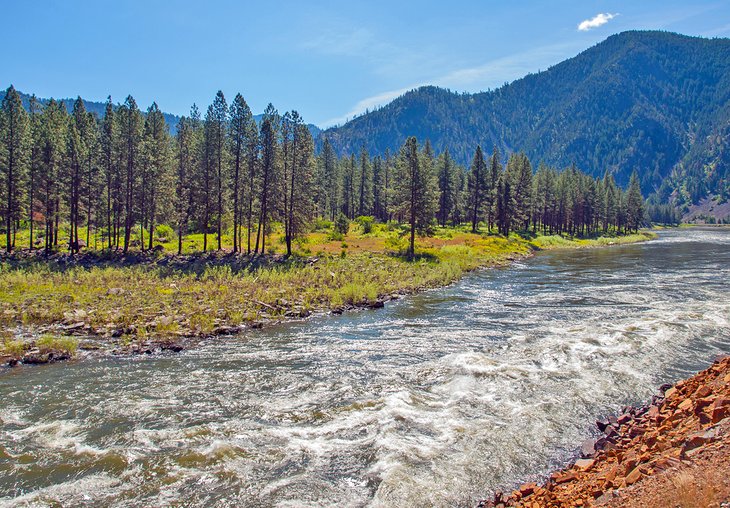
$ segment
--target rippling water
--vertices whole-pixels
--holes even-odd
[[[539,477],[572,456],[581,440],[592,432],[592,419],[649,397],[660,383],[675,380],[707,365],[717,353],[730,353],[730,230],[664,231],[656,242],[607,249],[545,253],[507,268],[474,273],[452,286],[403,299],[380,310],[321,317],[232,338],[212,340],[197,349],[167,356],[106,359],[5,370],[0,375],[0,505],[139,506],[239,505],[254,506],[377,506],[472,505],[492,489]]]

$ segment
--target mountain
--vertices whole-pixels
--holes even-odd
[[[414,135],[420,140],[429,139],[437,152],[447,148],[460,163],[468,164],[478,143],[489,152],[494,144],[505,154],[523,150],[531,159],[559,167],[574,165],[598,177],[610,170],[620,185],[626,185],[633,170],[638,170],[643,192],[664,201],[672,198],[676,204],[686,205],[708,195],[730,198],[728,171],[730,164],[730,39],[708,39],[654,31],[632,31],[615,35],[574,57],[537,74],[532,74],[493,91],[471,94],[461,94],[430,86],[410,91],[387,105],[322,133],[320,143],[326,136],[340,154],[358,151],[364,146],[371,154],[397,151],[408,135]]]
[[[103,102],[97,102],[84,100],[84,104],[87,110],[97,115],[101,119],[105,114],[106,104]],[[176,133],[177,125],[181,117],[179,116],[163,112],[166,122],[172,134]],[[72,111],[75,99],[66,98],[59,101],[65,105],[68,112]],[[30,95],[19,91],[24,107],[28,109],[31,96]],[[314,138],[318,137],[321,131],[316,125],[308,124],[310,132]],[[254,115],[255,120],[259,125],[264,114]],[[50,99],[36,99],[43,105],[47,104]],[[0,90],[0,102],[5,97],[5,89]]]

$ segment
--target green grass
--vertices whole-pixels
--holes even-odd
[[[295,244],[297,249],[291,258],[268,258],[254,262],[249,258],[228,258],[219,254],[194,257],[179,265],[153,261],[125,266],[116,265],[114,260],[92,263],[88,266],[62,264],[40,258],[0,264],[0,328],[8,331],[16,326],[41,327],[83,324],[83,329],[100,336],[122,335],[126,342],[145,339],[166,340],[184,335],[207,336],[220,327],[237,326],[264,320],[278,320],[290,315],[304,315],[315,310],[335,309],[348,305],[367,305],[386,295],[409,292],[450,284],[472,269],[503,263],[538,249],[587,247],[648,239],[646,234],[587,240],[550,236],[525,239],[513,234],[508,238],[486,234],[472,234],[465,228],[438,228],[433,237],[418,239],[415,262],[405,261],[404,252],[407,244],[401,228],[375,224],[367,234],[359,227],[352,227],[343,240],[331,240],[327,231],[314,232]],[[283,248],[272,236],[267,245]],[[60,347],[76,349],[72,343],[56,343]],[[306,257],[307,252],[316,252],[316,260]],[[208,242],[214,246],[215,238],[211,235]],[[189,240],[199,241],[195,234]]]
[[[553,235],[541,236],[536,237],[531,243],[536,247],[542,250],[558,249],[565,248],[585,248],[627,244],[645,241],[657,238],[656,234],[649,231],[641,231],[637,233],[617,236],[603,236],[595,238],[572,238],[568,236]]]
[[[40,337],[35,343],[37,348],[43,353],[51,351],[59,351],[64,352],[72,356],[76,353],[78,346],[78,340],[72,337],[60,337],[46,334]]]

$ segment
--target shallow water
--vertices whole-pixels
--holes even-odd
[[[30,505],[107,506],[329,506],[377,506],[472,505],[492,489],[537,478],[570,458],[581,440],[594,432],[591,421],[626,404],[646,400],[662,382],[674,381],[706,366],[717,353],[730,353],[730,230],[694,229],[661,232],[659,241],[604,249],[544,253],[509,267],[472,273],[453,286],[402,299],[379,310],[327,316],[253,332],[239,337],[212,340],[194,350],[157,357],[109,358],[1,371],[0,381],[0,506]]]

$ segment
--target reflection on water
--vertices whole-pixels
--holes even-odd
[[[62,504],[77,506],[225,505],[270,506],[447,506],[472,504],[492,489],[536,478],[571,456],[596,417],[650,396],[656,386],[704,367],[717,354],[730,352],[728,280],[730,273],[730,230],[664,231],[656,242],[607,249],[545,253],[507,268],[474,273],[453,286],[407,298],[380,310],[325,317],[263,330],[240,337],[212,340],[199,349],[168,356],[93,360],[3,371],[0,377],[0,506]]]

